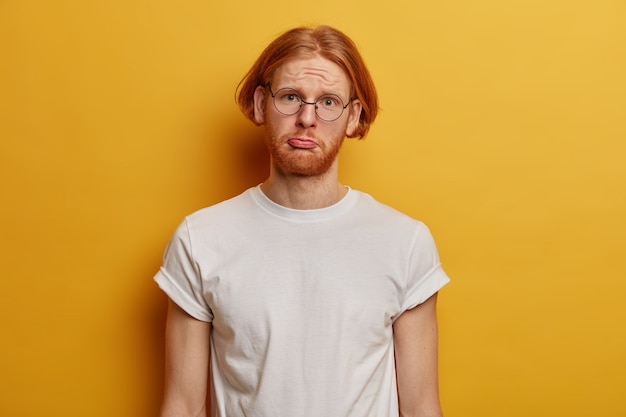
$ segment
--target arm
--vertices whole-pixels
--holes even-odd
[[[394,323],[394,337],[398,394],[400,413],[400,417],[441,417],[442,413],[439,400],[438,387],[438,340],[436,306],[437,293],[423,303],[403,313]]]
[[[166,330],[166,350],[165,389],[161,417],[189,417],[206,416],[206,406],[208,379],[211,323],[200,321],[192,317],[170,300],[168,310]]]

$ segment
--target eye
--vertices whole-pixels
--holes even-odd
[[[287,90],[278,92],[277,97],[279,101],[287,104],[298,104],[302,100],[301,99],[298,93],[294,90],[289,89]]]
[[[342,101],[341,100],[338,96],[334,95],[327,95],[320,97],[317,102],[318,106],[325,108],[343,107]]]

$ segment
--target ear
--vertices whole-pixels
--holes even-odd
[[[254,120],[256,124],[260,125],[264,124],[265,118],[265,102],[266,90],[263,86],[259,86],[255,89],[254,96]]]
[[[360,120],[360,116],[362,109],[362,105],[358,99],[353,99],[348,107],[349,111],[349,115],[347,124],[346,129],[346,137],[352,137],[358,126]]]

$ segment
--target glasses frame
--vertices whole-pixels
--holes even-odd
[[[327,122],[333,122],[339,119],[343,114],[345,110],[354,99],[350,98],[347,104],[343,105],[343,101],[339,95],[335,94],[324,94],[319,97],[313,102],[308,102],[303,99],[301,93],[297,90],[293,88],[289,87],[285,87],[277,90],[275,94],[272,90],[270,82],[267,86],[270,92],[273,102],[275,109],[281,114],[285,116],[289,116],[294,115],[300,112],[304,104],[309,105],[313,105],[315,110],[316,117],[320,120]],[[336,118],[332,119],[326,119],[322,117],[318,114],[318,103],[324,96],[333,96],[338,98],[341,104],[342,110]],[[280,110],[276,104],[275,97],[281,90],[290,90],[294,91],[299,99],[299,107],[295,112],[291,113],[285,113]]]

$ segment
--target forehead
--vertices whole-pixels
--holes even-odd
[[[318,56],[303,58],[295,58],[287,61],[278,68],[274,74],[272,85],[276,85],[277,88],[289,87],[300,88],[318,88],[330,91],[347,92],[350,90],[350,80],[344,71],[340,66],[329,60]]]

